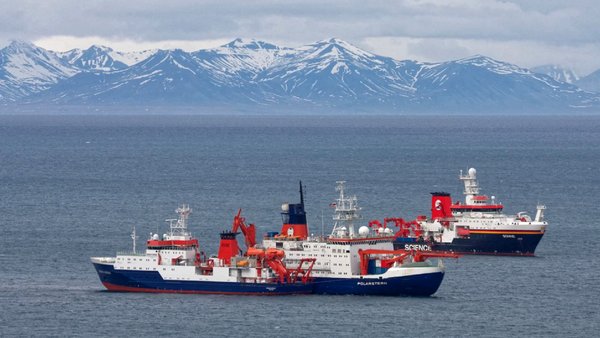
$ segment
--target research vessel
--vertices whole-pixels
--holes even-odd
[[[401,218],[388,218],[382,223],[377,220],[371,221],[370,225],[380,225],[386,227],[390,224],[394,224],[399,228],[396,233],[395,249],[452,252],[467,254],[533,256],[537,246],[544,234],[548,225],[544,218],[545,205],[538,204],[536,214],[533,218],[525,211],[510,215],[504,213],[502,204],[498,202],[494,196],[489,197],[480,193],[480,189],[477,179],[477,172],[475,168],[470,168],[465,175],[461,170],[459,178],[464,184],[464,202],[457,201],[453,203],[450,194],[445,192],[431,192],[431,217],[419,216],[416,220],[406,221]]]
[[[119,253],[114,257],[92,257],[91,260],[96,269],[102,284],[111,291],[214,294],[273,295],[308,294],[314,292],[310,274],[314,260],[308,259],[301,260],[293,269],[288,268],[282,260],[285,254],[282,250],[272,249],[255,249],[250,255],[241,253],[236,237],[241,229],[250,239],[255,231],[254,224],[246,225],[240,210],[234,219],[232,229],[220,233],[219,254],[208,258],[200,249],[198,240],[188,231],[187,222],[191,209],[186,204],[176,210],[179,215],[178,219],[167,220],[171,226],[169,232],[161,236],[157,233],[150,235],[145,252],[137,253],[135,243],[136,239],[135,228],[132,234],[133,244],[133,252]]]
[[[291,268],[301,266],[303,259],[310,258],[316,260],[312,270],[313,282],[313,292],[319,294],[338,294],[406,296],[429,296],[437,291],[444,277],[445,269],[441,258],[435,264],[429,259],[446,257],[457,258],[457,254],[447,253],[424,252],[415,250],[394,250],[394,232],[381,229],[371,229],[365,225],[355,229],[356,223],[361,219],[357,197],[345,195],[345,181],[337,181],[339,196],[332,205],[335,209],[333,217],[333,227],[330,235],[317,235],[310,233],[307,225],[302,188],[300,183],[300,203],[294,204],[284,203],[282,207],[283,224],[280,232],[269,232],[263,239],[264,248],[284,250],[285,254],[284,263]]]

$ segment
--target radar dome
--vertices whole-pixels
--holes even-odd
[[[469,175],[471,176],[475,176],[476,174],[476,169],[474,168],[470,168],[468,171]]]
[[[287,203],[283,203],[285,204],[282,204],[281,208],[283,212],[288,212],[289,210],[289,204]]]
[[[153,240],[159,240],[159,235],[158,234],[154,234],[152,237]]]
[[[370,231],[368,227],[366,226],[361,226],[359,229],[359,235],[362,236],[368,236]]]

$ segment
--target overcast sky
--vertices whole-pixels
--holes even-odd
[[[86,48],[93,44],[104,44],[119,50],[128,51],[152,48],[180,48],[194,50],[219,46],[238,37],[259,39],[290,47],[294,47],[333,37],[337,37],[374,53],[401,59],[412,59],[420,61],[443,61],[481,54],[527,67],[545,64],[557,64],[572,68],[582,75],[600,68],[600,0],[514,0],[508,1],[486,0],[432,0],[376,1],[366,0],[330,1],[296,0],[282,1],[244,0],[228,1],[146,0],[40,0],[0,0],[0,47],[6,46],[12,38],[26,40],[48,49],[60,51],[76,48]]]

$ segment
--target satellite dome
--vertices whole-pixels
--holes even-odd
[[[366,226],[361,226],[359,229],[359,235],[362,236],[368,236],[370,231],[368,227]]]
[[[476,174],[476,169],[474,168],[470,168],[468,171],[469,175],[471,176],[475,176]]]

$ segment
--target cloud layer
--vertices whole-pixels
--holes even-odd
[[[44,47],[58,46],[64,49],[66,45],[97,38],[107,42],[121,43],[125,46],[167,44],[171,41],[187,42],[191,46],[206,46],[239,37],[259,38],[289,46],[295,46],[335,36],[376,52],[402,59],[409,58],[432,61],[465,56],[478,53],[500,58],[526,66],[548,63],[558,63],[573,67],[582,73],[600,68],[600,27],[596,22],[600,15],[600,4],[596,1],[567,1],[542,0],[520,1],[469,0],[341,1],[326,2],[313,0],[293,1],[203,1],[175,0],[81,1],[67,0],[42,1],[23,0],[12,3],[0,3],[0,43],[5,44],[8,39],[21,39],[46,42]]]

